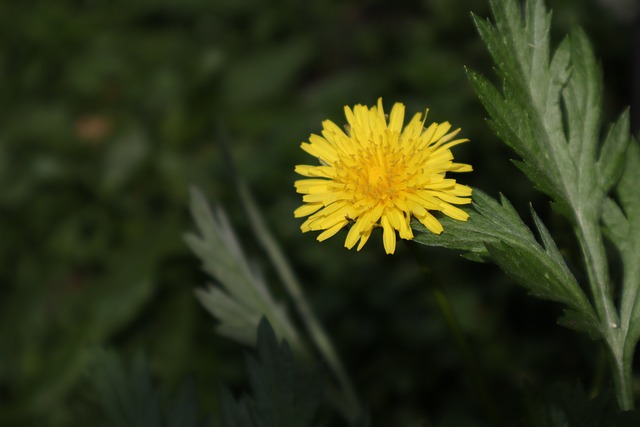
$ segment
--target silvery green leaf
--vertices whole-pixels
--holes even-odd
[[[598,335],[598,323],[592,307],[587,298],[561,256],[550,234],[534,211],[533,216],[543,244],[539,244],[534,235],[522,221],[516,211],[506,198],[502,196],[500,203],[478,190],[474,190],[473,209],[466,209],[470,216],[469,221],[459,221],[448,218],[439,218],[444,228],[442,235],[434,235],[417,221],[412,222],[416,242],[431,246],[445,247],[462,251],[473,259],[492,260],[519,284],[528,289],[531,294],[541,298],[563,303],[574,313],[580,314],[580,321],[563,323],[587,331],[593,335]]]
[[[631,338],[629,345],[634,345],[640,337],[640,269],[640,210],[640,198],[637,193],[640,186],[640,148],[637,141],[632,140],[628,146],[626,151],[624,171],[616,188],[617,202],[609,199],[605,205],[603,216],[603,221],[609,236],[620,252],[622,260],[624,275],[620,305],[621,319],[621,328],[630,330]]]
[[[297,350],[301,344],[296,332],[283,306],[276,303],[258,270],[247,260],[228,220],[221,208],[211,212],[203,195],[195,188],[191,192],[191,211],[199,233],[190,233],[185,236],[185,240],[196,256],[201,260],[204,270],[216,281],[216,285],[212,285],[196,290],[196,296],[206,309],[219,321],[218,332],[242,343],[250,345],[255,345],[255,330],[262,316],[268,318],[279,337],[285,337]]]
[[[597,165],[598,167],[598,178],[603,188],[608,191],[618,182],[624,170],[627,148],[631,139],[629,120],[629,111],[628,109],[623,112],[615,123],[611,125],[601,148]]]

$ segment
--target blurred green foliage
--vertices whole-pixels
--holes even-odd
[[[328,117],[340,124],[344,104],[403,101],[410,112],[431,108],[431,120],[449,120],[473,141],[457,151],[461,161],[473,164],[476,171],[465,182],[493,192],[504,191],[521,210],[530,199],[544,211],[545,200],[533,194],[483,122],[484,114],[465,79],[464,64],[483,72],[489,61],[469,17],[469,10],[487,17],[487,4],[470,0],[374,1],[138,0],[74,0],[17,2],[1,0],[0,9],[0,426],[41,426],[100,425],[100,416],[83,376],[86,346],[107,345],[125,356],[146,350],[155,376],[170,389],[191,373],[204,406],[215,411],[217,383],[242,384],[239,346],[213,334],[213,322],[196,302],[192,290],[206,280],[180,236],[193,227],[187,213],[187,186],[195,184],[226,205],[247,249],[260,258],[228,178],[228,169],[216,142],[223,135],[228,138],[240,172],[253,188],[268,221],[290,255],[322,320],[335,340],[376,425],[402,425],[428,419],[440,425],[473,425],[480,412],[473,402],[454,349],[407,253],[385,258],[380,245],[372,242],[360,253],[345,251],[338,237],[319,245],[312,234],[301,235],[291,211],[300,203],[292,188],[293,166],[310,160],[297,146]],[[525,383],[541,389],[552,379],[580,380],[597,390],[603,384],[589,375],[603,358],[586,341],[554,325],[555,307],[528,299],[494,268],[469,264],[449,254],[433,249],[434,267],[445,281],[468,334],[506,412],[519,413],[522,403],[513,392]],[[631,28],[594,1],[549,0],[559,35],[576,22],[584,26],[604,64],[607,104],[612,112],[629,103]],[[561,250],[573,251],[573,243],[560,235]],[[266,278],[275,284],[273,272],[266,270]]]

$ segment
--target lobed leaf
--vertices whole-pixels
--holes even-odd
[[[491,1],[495,24],[474,16],[475,24],[496,65],[496,72],[502,86],[500,90],[486,79],[473,72],[468,72],[471,84],[489,114],[491,127],[523,160],[516,164],[538,189],[551,197],[561,213],[575,224],[580,217],[595,221],[606,193],[620,175],[616,173],[628,134],[623,134],[625,116],[623,115],[602,144],[601,159],[597,157],[602,85],[601,73],[585,34],[576,27],[552,54],[549,44],[549,35],[551,12],[547,12],[542,0],[526,1],[523,12],[515,0]]]
[[[252,395],[245,395],[239,402],[235,401],[229,392],[224,389],[221,392],[222,412],[222,427],[246,426],[251,427],[311,427],[319,406],[322,389],[322,384],[319,374],[303,374],[296,365],[291,351],[285,340],[281,344],[267,320],[263,318],[258,326],[257,341],[257,357],[247,356],[246,364],[251,386]]]
[[[476,73],[469,72],[470,82],[490,116],[490,125],[497,135],[522,158],[516,164],[537,189],[551,197],[555,208],[570,221],[574,228],[584,256],[594,303],[603,326],[606,330],[618,328],[618,314],[614,307],[605,249],[602,243],[599,221],[607,223],[607,233],[622,252],[625,271],[621,309],[626,324],[640,315],[640,308],[630,308],[635,303],[637,284],[628,274],[637,277],[636,265],[625,252],[630,252],[630,220],[620,219],[629,213],[622,200],[619,209],[612,200],[605,200],[608,193],[620,179],[618,196],[635,194],[631,189],[619,190],[625,177],[621,171],[630,137],[627,112],[623,113],[600,144],[600,127],[602,95],[602,80],[601,71],[587,37],[581,29],[575,27],[553,52],[549,42],[551,12],[547,11],[542,0],[526,0],[521,8],[517,0],[490,0],[494,23],[474,17],[478,31],[494,61],[500,88]],[[568,270],[547,230],[534,212],[533,217],[545,248],[537,250],[532,242],[517,244],[505,238],[485,242],[485,247],[496,263],[536,295],[569,304],[567,324],[589,324],[593,315],[591,306]],[[477,257],[482,251],[475,246],[471,257]],[[616,332],[608,331],[607,338],[611,343]],[[569,302],[572,297],[579,298],[580,302]],[[637,187],[638,181],[627,177]],[[532,256],[523,261],[517,257]]]
[[[620,179],[624,170],[627,148],[631,139],[629,119],[629,111],[628,109],[623,112],[615,123],[611,125],[601,148],[597,164],[598,170],[598,177],[601,185],[605,191],[609,191]]]
[[[640,251],[640,199],[637,192],[640,187],[640,148],[637,141],[633,140],[629,143],[626,152],[624,170],[616,187],[617,203],[610,198],[605,203],[602,217],[604,226],[608,235],[620,252],[624,271],[624,275],[620,306],[621,318],[621,328],[630,330],[629,346],[634,346],[640,338],[640,259],[638,255]]]
[[[113,353],[105,350],[93,350],[90,355],[91,362],[87,373],[98,403],[102,409],[108,426],[117,427],[208,427],[207,423],[201,420],[193,386],[188,383],[184,384],[176,397],[163,405],[160,398],[160,390],[153,385],[147,361],[142,355],[138,355],[132,362],[130,367],[126,367],[121,359]]]
[[[598,332],[598,322],[591,305],[561,256],[554,241],[539,217],[533,211],[533,217],[544,246],[540,245],[506,198],[501,196],[500,203],[478,190],[474,190],[474,198],[473,209],[466,209],[471,217],[465,222],[442,218],[444,231],[440,236],[427,231],[418,221],[411,222],[415,233],[414,240],[425,245],[444,247],[463,251],[467,257],[477,261],[491,259],[506,273],[537,297],[563,303],[568,307],[569,318],[563,324],[584,330],[595,336]]]
[[[273,324],[278,336],[284,337],[301,351],[301,343],[284,307],[275,301],[262,277],[256,269],[251,266],[242,249],[224,212],[219,208],[212,213],[203,195],[194,188],[191,193],[191,209],[199,234],[190,233],[185,236],[185,241],[198,258],[202,261],[203,268],[212,278],[216,279],[218,286],[212,285],[196,290],[196,296],[205,308],[219,321],[218,332],[248,346],[255,344],[255,330],[262,316],[266,316]]]

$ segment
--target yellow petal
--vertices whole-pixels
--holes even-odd
[[[324,166],[302,165],[295,165],[295,172],[301,175],[310,177],[333,178],[335,169],[332,167]]]
[[[399,230],[404,219],[403,215],[401,213],[398,209],[392,208],[393,209],[389,209],[385,210],[385,215],[389,221],[391,225],[395,230]]]
[[[337,233],[339,231],[346,225],[346,221],[337,224],[321,233],[322,234],[318,235],[317,240],[321,242],[331,237]]]
[[[417,139],[422,131],[423,129],[423,124],[421,118],[421,113],[416,113],[407,125],[404,130],[402,134],[402,139]]]
[[[404,118],[405,109],[404,105],[400,103],[395,103],[390,113],[389,119],[389,123],[388,127],[392,132],[396,132],[400,133],[402,129]]]
[[[386,254],[392,254],[395,252],[396,242],[396,236],[395,231],[389,222],[388,218],[384,215],[381,219],[381,223],[383,230],[383,243],[385,250]]]
[[[444,122],[440,124],[439,124],[436,129],[431,139],[435,141],[436,141],[440,140],[443,136],[447,134],[451,128],[451,126],[449,122]]]
[[[325,180],[317,179],[302,179],[294,182],[294,186],[298,193],[306,194],[315,193],[325,192],[329,191],[329,181]]]
[[[418,220],[428,229],[435,234],[442,234],[443,228],[441,224],[434,216],[427,212],[424,217],[419,217]]]
[[[348,224],[352,223],[344,242],[347,248],[362,248],[378,225],[382,227],[385,252],[390,254],[395,252],[398,237],[412,240],[411,217],[415,217],[432,232],[438,234],[443,232],[442,224],[430,212],[437,211],[457,220],[468,220],[468,214],[456,206],[471,203],[472,189],[449,178],[449,172],[468,172],[473,169],[470,165],[454,162],[452,147],[467,141],[456,137],[461,129],[453,129],[448,122],[430,124],[425,128],[427,115],[415,114],[404,129],[405,107],[400,103],[395,103],[386,117],[381,97],[372,108],[360,104],[344,108],[349,130],[345,132],[332,121],[324,120],[321,135],[312,134],[302,148],[320,161],[320,165],[297,165],[295,171],[308,179],[299,179],[294,184],[304,203],[293,212],[296,217],[308,216],[300,228],[304,231],[318,230],[321,241],[334,235]]]
[[[469,217],[469,215],[464,211],[451,205],[447,204],[443,204],[441,211],[446,215],[454,219],[461,221],[467,221]]]
[[[301,206],[294,211],[294,217],[298,218],[307,216],[312,214],[318,210],[319,209],[323,207],[323,203],[315,203],[313,204],[306,204],[302,206]]]
[[[446,202],[456,204],[466,204],[471,203],[471,199],[469,198],[463,198],[452,195],[451,192],[453,190],[450,190],[446,191],[434,192],[434,196]]]
[[[473,171],[473,169],[471,165],[460,163],[452,163],[449,169],[452,172],[469,172]]]
[[[404,219],[401,224],[401,226],[399,232],[400,237],[404,239],[409,240],[413,239],[414,236],[412,230],[410,226],[410,213],[406,212]]]
[[[361,234],[360,241],[360,242],[357,248],[357,251],[360,251],[364,245],[368,240],[372,232],[372,229],[369,229]]]
[[[349,231],[345,240],[345,242],[344,246],[349,249],[351,249],[358,241],[361,237],[360,231],[359,233],[360,228],[355,225],[357,224],[354,224]]]

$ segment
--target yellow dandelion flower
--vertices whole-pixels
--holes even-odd
[[[384,247],[387,254],[393,254],[396,246],[396,230],[401,238],[410,240],[414,237],[409,223],[412,215],[434,234],[441,234],[443,227],[430,211],[439,211],[455,220],[466,221],[469,214],[452,205],[471,203],[471,188],[444,176],[448,172],[472,172],[470,165],[453,162],[452,147],[469,140],[455,138],[460,129],[452,131],[449,123],[433,123],[425,129],[426,111],[424,119],[418,112],[403,129],[405,108],[403,104],[396,102],[387,118],[380,98],[376,108],[357,105],[352,109],[345,105],[345,112],[348,124],[346,133],[330,120],[323,121],[322,136],[312,134],[308,141],[301,144],[302,149],[320,160],[320,165],[297,165],[294,171],[308,178],[295,181],[296,192],[303,194],[303,205],[294,211],[295,217],[309,217],[301,226],[301,231],[323,230],[317,239],[322,241],[332,236],[344,227],[351,224],[344,246],[350,249],[359,241],[358,251],[365,245],[375,227],[382,226]]]

